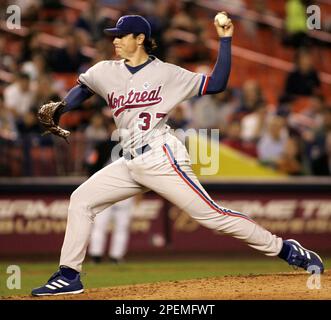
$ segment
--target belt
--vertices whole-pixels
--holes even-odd
[[[129,152],[124,153],[123,156],[126,160],[131,160],[140,155],[150,150],[151,150],[151,148],[149,144],[147,144],[139,148],[135,149],[136,154],[138,155],[134,156]]]

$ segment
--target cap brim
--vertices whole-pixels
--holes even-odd
[[[126,32],[122,30],[120,30],[117,28],[106,28],[108,29],[104,29],[104,33],[107,35],[112,36],[117,36],[129,34],[129,32]]]

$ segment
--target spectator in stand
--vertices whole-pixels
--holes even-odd
[[[72,24],[67,21],[68,20],[66,15],[63,15],[59,17],[53,22],[53,32],[55,36],[61,39],[65,39],[68,35],[72,35],[74,33],[75,29],[74,30]]]
[[[7,52],[7,46],[8,44],[5,37],[0,35],[0,68],[6,71],[13,72],[11,71],[16,70],[16,64],[17,64],[13,56]]]
[[[70,73],[74,73],[79,72],[81,68],[91,60],[91,59],[85,56],[82,52],[81,48],[81,44],[78,38],[79,37],[75,34],[70,34],[66,36],[66,46],[63,48],[54,50],[51,56],[50,62],[51,68],[54,72]]]
[[[43,104],[49,101],[56,101],[60,100],[59,94],[56,91],[54,87],[53,87],[55,82],[49,74],[42,74],[38,79],[36,83],[36,88],[34,100],[33,105],[33,109],[37,109]]]
[[[47,69],[49,69],[49,60],[50,56],[51,48],[50,46],[45,44],[42,40],[42,36],[43,34],[32,28],[30,32],[27,36],[22,39],[22,47],[20,52],[19,53],[19,60],[22,64],[23,63],[27,61],[32,61],[32,58],[34,54],[38,54],[43,56],[46,60]]]
[[[241,126],[239,121],[234,121],[230,123],[229,123],[226,129],[226,131],[225,138],[221,140],[221,144],[222,143],[228,146],[246,154],[250,156],[255,157],[257,156],[257,153],[255,144],[243,141],[241,138]]]
[[[264,22],[267,20],[266,17],[276,17],[277,15],[272,9],[268,3],[264,0],[254,0],[253,3],[253,8],[256,12],[258,16],[258,20],[256,23],[258,28],[265,28],[274,32],[274,28],[268,23]]]
[[[300,112],[293,112],[288,115],[288,123],[291,129],[299,133],[304,142],[304,153],[306,157],[311,157],[312,149],[315,143],[316,135],[320,130],[323,126],[324,116],[324,110],[327,108],[323,96],[319,96],[315,95],[317,96],[312,96],[309,100],[309,104],[306,109],[305,109]],[[320,145],[324,145],[324,140]]]
[[[244,27],[244,31],[248,37],[253,38],[258,37],[258,30],[268,29],[271,32],[275,32],[275,28],[274,28],[267,22],[267,18],[276,17],[276,14],[268,7],[268,3],[264,0],[253,0],[251,11],[255,11],[256,15],[256,20],[252,20],[249,16],[248,18],[244,13],[242,16],[242,23]],[[254,44],[260,45],[259,41]]]
[[[205,128],[207,129],[212,128],[216,128],[219,124],[219,120],[218,111],[220,107],[220,103],[217,98],[223,93],[213,95],[206,95],[198,98],[191,101],[192,118],[193,122],[192,125],[197,129],[201,128]]]
[[[285,85],[285,92],[284,94],[287,100],[291,100],[298,96],[310,96],[315,94],[319,94],[320,88],[321,83],[320,82],[319,76],[314,66],[312,59],[311,53],[305,49],[301,49],[296,53],[295,65],[296,65],[294,70],[288,74]]]
[[[0,176],[10,176],[12,173],[11,165],[12,165],[11,157],[12,153],[12,148],[15,144],[17,140],[18,135],[14,118],[11,112],[6,108],[5,108],[3,100],[0,95]]]
[[[310,43],[309,38],[307,34],[307,20],[306,7],[302,0],[287,0],[285,8],[285,30],[286,30],[283,42],[285,45],[292,46],[296,48],[309,45]]]
[[[115,57],[114,46],[112,45],[111,44],[108,39],[103,39],[98,41],[97,41],[94,46],[95,46],[96,52],[94,56],[89,65],[89,67],[103,60],[115,59]]]
[[[301,141],[299,136],[290,136],[286,141],[283,152],[280,156],[276,161],[276,168],[280,171],[289,175],[297,176],[298,175],[302,175],[304,172],[304,168],[302,158]]]
[[[42,5],[42,1],[40,0],[15,0],[10,2],[12,5],[16,5],[20,8],[22,20],[26,23],[28,21],[32,23],[38,19],[38,11]]]
[[[312,167],[312,172],[314,175],[321,176],[330,176],[331,174],[331,130],[330,131],[326,132],[325,141],[325,146],[324,151],[320,156],[313,160],[311,165]]]
[[[321,126],[323,121],[323,112],[326,107],[326,104],[325,99],[323,95],[314,95],[310,97],[308,106],[302,113],[305,118],[310,121],[311,121],[313,127],[316,128]]]
[[[185,144],[187,143],[185,131],[189,128],[189,122],[190,124],[189,115],[184,111],[188,111],[184,108],[189,105],[183,103],[179,105],[170,113],[170,115],[167,123],[174,131],[174,135]]]
[[[152,36],[155,40],[157,44],[157,47],[154,52],[154,55],[158,57],[162,60],[165,60],[165,52],[168,50],[164,42],[163,36],[168,26],[171,16],[170,8],[171,4],[167,1],[159,0],[157,1],[152,1],[148,11],[146,13],[146,19],[150,22],[152,29]],[[137,1],[140,3],[142,1]]]
[[[38,53],[40,52],[36,52],[32,54],[31,60],[25,62],[22,66],[22,72],[28,74],[31,80],[34,81],[38,80],[41,76],[49,71],[46,64],[46,60],[42,53]]]
[[[190,102],[191,106],[190,108],[192,112],[192,126],[196,128],[204,128],[208,129],[213,128],[219,128],[223,130],[229,122],[237,106],[234,100],[233,94],[231,89],[226,89],[226,91],[217,94],[211,95],[205,95],[196,99],[192,99]]]
[[[241,121],[241,138],[247,142],[256,143],[261,137],[266,128],[267,119],[271,115],[268,112],[267,107],[265,103],[260,103],[262,104],[258,105],[255,111],[244,116]]]
[[[116,126],[113,118],[108,119],[108,132],[106,127],[102,126],[102,129],[90,129],[85,131],[90,143],[86,155],[85,164],[89,177],[102,168],[110,160],[112,149],[115,153],[117,149],[114,149],[119,142],[119,137],[116,130]],[[92,118],[91,126],[93,125],[100,128],[101,123],[103,123],[102,117],[98,114]],[[92,131],[98,131],[103,133],[101,134],[92,134]],[[113,161],[117,160],[117,157],[114,156]],[[104,130],[106,131],[106,136],[105,134]],[[94,123],[98,123],[97,125]]]
[[[17,125],[20,137],[20,142],[23,156],[22,167],[23,170],[22,173],[25,176],[31,176],[33,173],[33,162],[31,156],[31,150],[33,146],[40,145],[45,141],[47,146],[47,144],[52,144],[52,136],[41,136],[44,130],[41,127],[36,117],[36,113],[29,110],[23,116],[18,122]]]
[[[103,31],[105,24],[110,25],[114,22],[107,17],[106,12],[99,1],[87,1],[85,3],[86,7],[78,18],[75,23],[75,27],[81,29],[85,30],[86,32],[90,34],[93,41],[97,41],[103,38]]]
[[[199,33],[202,29],[201,22],[195,19],[197,11],[195,10],[197,9],[196,4],[192,1],[183,1],[177,3],[178,7],[177,11],[173,16],[170,23],[170,28],[179,29],[185,31],[191,32],[195,34]]]
[[[93,143],[100,141],[106,140],[108,138],[108,134],[103,115],[99,113],[97,113],[92,117],[90,125],[85,129],[85,134],[87,139]]]
[[[277,167],[277,162],[281,156],[284,152],[287,139],[288,135],[287,130],[285,124],[285,119],[281,117],[277,116],[272,116],[267,125],[267,131],[260,139],[257,144],[257,151],[259,160],[264,164],[268,165],[272,167]]]
[[[13,115],[12,114],[7,108],[5,108],[4,102],[1,96],[0,97],[0,139],[11,141],[15,141],[17,139],[18,135],[16,126]]]
[[[327,13],[323,22],[324,28],[323,28],[326,32],[331,33],[331,15]]]
[[[201,59],[201,51],[204,51],[205,55],[210,55],[209,50],[205,51],[203,49],[204,39],[201,38],[201,34],[203,29],[201,21],[197,16],[197,7],[194,1],[187,1],[183,2],[177,2],[178,8],[177,12],[171,18],[169,27],[162,36],[166,45],[172,47],[172,51],[176,52],[171,54],[176,57],[182,63],[196,62],[197,57]]]
[[[90,123],[85,130],[85,135],[87,144],[86,151],[86,156],[87,160],[89,158],[92,151],[93,150],[95,150],[97,145],[109,139],[109,134],[106,127],[103,115],[99,113],[97,113],[93,115],[93,116]]]
[[[9,5],[10,5],[9,2],[11,0],[2,0],[0,3],[0,18],[3,19],[4,19],[6,15],[6,11]]]
[[[330,131],[331,131],[331,107],[327,107],[323,110],[322,115],[322,122],[321,126],[316,129],[313,134],[313,135],[309,141],[305,141],[306,149],[305,151],[308,158],[311,159],[315,159],[320,157],[325,152],[326,138],[326,133]]]
[[[178,129],[187,129],[189,122],[189,121],[185,115],[184,110],[182,106],[179,106],[174,109],[174,110],[170,115],[167,123],[169,124],[171,128],[175,130]]]
[[[240,104],[236,111],[234,115],[234,119],[239,120],[241,120],[243,116],[255,111],[263,102],[264,104],[264,97],[263,97],[261,88],[257,81],[250,79],[252,80],[248,80],[243,84]]]
[[[224,128],[229,122],[232,119],[238,105],[238,100],[235,95],[234,93],[234,89],[230,88],[227,88],[226,90],[218,94],[212,95],[211,96],[215,99],[214,103],[218,104],[218,114],[217,118],[219,122],[218,126],[214,126],[217,128]]]
[[[4,101],[5,105],[14,115],[15,119],[22,118],[31,108],[34,101],[35,96],[35,92],[32,90],[29,76],[24,73],[18,73],[16,76],[16,80],[10,85],[4,89]]]
[[[33,135],[38,138],[42,134],[44,130],[41,127],[37,119],[36,114],[36,113],[30,110],[31,111],[26,112],[22,118],[18,121],[17,126],[20,136],[22,137],[29,134]]]

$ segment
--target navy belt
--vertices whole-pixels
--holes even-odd
[[[147,144],[139,148],[135,149],[135,151],[137,155],[138,156],[134,156],[129,152],[124,153],[123,156],[126,160],[131,160],[140,155],[150,150],[151,150],[151,148],[149,144]]]

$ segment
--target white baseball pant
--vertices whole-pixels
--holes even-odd
[[[242,240],[252,247],[270,256],[277,256],[282,247],[282,239],[272,234],[245,215],[222,207],[215,203],[201,185],[191,168],[190,160],[186,149],[180,141],[168,133],[166,143],[151,145],[152,149],[130,161],[121,158],[105,167],[93,175],[73,192],[70,199],[66,232],[61,252],[60,265],[65,265],[80,272],[87,248],[95,215],[116,202],[123,200],[150,189],[154,191],[180,208],[185,211],[202,225],[210,229],[215,230]]]

